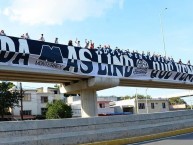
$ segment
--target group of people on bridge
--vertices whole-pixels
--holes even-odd
[[[152,56],[148,50],[147,55],[143,50],[141,54],[136,51],[133,50],[131,53],[129,49],[123,50],[122,50],[117,47],[113,50],[114,49],[111,49],[110,45],[104,45],[103,48],[100,44],[99,46],[95,48],[94,41],[93,43],[91,39],[89,42],[86,38],[85,41],[85,47],[82,48],[90,49],[94,49],[99,53],[97,54],[102,54],[102,53],[106,54],[117,55],[119,56],[124,55],[130,55],[132,53],[136,53],[146,57],[153,58],[153,60],[168,62],[168,61],[173,62],[174,62],[174,59],[171,57],[161,56],[160,54],[156,54],[154,52]],[[69,40],[68,42],[68,46],[82,47],[79,40],[76,38],[75,42],[74,40],[75,45],[74,45],[72,40]],[[21,38],[28,39],[30,39],[30,37],[28,33],[26,33],[21,35]],[[45,39],[43,34],[41,34],[39,41],[41,41],[45,42]],[[1,35],[7,36],[6,35],[3,29],[2,31],[1,29],[0,34]],[[59,44],[58,38],[56,37],[54,42],[55,44]],[[180,64],[184,64],[180,58],[178,62]],[[188,60],[187,65],[191,65],[190,60]]]

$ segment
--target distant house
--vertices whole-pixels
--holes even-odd
[[[124,100],[112,102],[110,102],[110,107],[114,108],[115,112],[116,113],[120,113],[129,112],[133,114],[143,114],[147,113],[164,112],[169,111],[169,101],[166,99],[134,99],[127,99],[129,100]]]
[[[101,115],[111,114],[114,113],[114,108],[111,108],[109,104],[110,102],[115,101],[118,99],[115,97],[97,97],[97,104],[98,114]],[[67,102],[70,106],[71,105],[73,113],[73,117],[81,117],[81,103],[80,96],[76,95],[78,96],[71,96],[67,98]]]
[[[45,88],[41,87],[43,88],[33,89],[26,89],[24,90],[23,105],[23,113],[24,117],[28,117],[28,118],[33,116],[40,115],[45,115],[45,114],[47,110],[46,105],[49,102],[53,102],[51,101],[57,100],[64,99],[64,98],[63,94],[60,94],[59,90],[56,88]],[[21,108],[20,107],[16,107],[12,109],[12,113],[15,117],[20,118],[20,112]],[[20,102],[19,103],[20,105]]]
[[[170,109],[171,111],[174,110],[185,110],[186,108],[186,104],[178,104],[174,105],[170,105]]]

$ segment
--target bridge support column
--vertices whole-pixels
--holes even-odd
[[[117,78],[113,78],[97,77],[93,77],[95,78],[90,78],[86,80],[82,80],[78,82],[70,84],[62,85],[60,87],[60,92],[63,93],[67,93],[71,94],[74,93],[78,94],[78,92],[81,96],[81,109],[82,117],[88,117],[97,116],[98,112],[97,111],[97,102],[96,91],[109,88],[114,87],[119,85],[119,79]]]
[[[82,117],[87,117],[96,116],[98,115],[97,106],[96,90],[90,89],[88,90],[83,90],[80,92],[81,98],[81,113]]]

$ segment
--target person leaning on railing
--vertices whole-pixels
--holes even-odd
[[[69,40],[68,45],[69,46],[73,46],[73,44],[72,40]]]
[[[1,30],[0,35],[2,35],[6,36],[5,32],[3,31],[5,30]]]
[[[43,34],[41,34],[41,36],[39,40],[45,42],[45,40]]]

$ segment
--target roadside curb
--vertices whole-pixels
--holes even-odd
[[[134,143],[146,141],[151,140],[163,138],[174,136],[182,134],[190,133],[193,132],[193,127],[189,128],[188,128],[172,131],[166,132],[155,134],[148,135],[135,137],[128,138],[118,139],[105,141],[97,142],[82,144],[83,145],[121,145]]]

